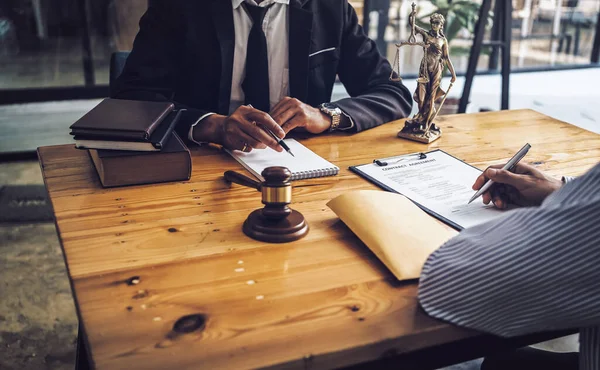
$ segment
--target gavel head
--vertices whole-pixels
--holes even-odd
[[[252,184],[262,192],[262,202],[265,206],[252,212],[243,224],[243,232],[250,237],[262,241],[280,243],[297,240],[305,236],[309,232],[309,227],[303,215],[299,212],[288,207],[292,200],[291,173],[286,167],[267,167],[261,174],[265,181],[260,184]]]
[[[274,220],[282,219],[290,215],[292,211],[288,206],[292,202],[291,172],[287,167],[274,166],[265,168],[261,174],[265,180],[261,187],[262,195],[262,202],[265,206],[261,213],[267,218]]]

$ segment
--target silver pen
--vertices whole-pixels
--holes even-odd
[[[513,171],[516,165],[527,153],[531,147],[531,145],[527,143],[508,161],[502,169],[504,170]],[[480,196],[484,193],[489,190],[489,189],[495,182],[491,180],[488,180],[471,198],[468,203],[469,204]]]

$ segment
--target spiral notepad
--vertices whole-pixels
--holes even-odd
[[[263,149],[254,149],[251,153],[246,153],[239,151],[228,151],[234,158],[256,177],[262,181],[265,181],[260,174],[266,168],[272,166],[282,166],[286,167],[292,172],[292,176],[291,180],[297,180],[337,175],[339,171],[339,168],[310,150],[294,139],[284,139],[285,143],[289,146],[295,157],[286,152],[277,152],[269,148]]]

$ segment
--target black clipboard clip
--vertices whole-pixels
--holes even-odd
[[[426,159],[427,155],[426,154],[421,152],[422,153],[411,154],[403,156],[396,160],[391,162],[387,162],[380,159],[376,159],[372,162],[376,164],[380,167],[398,163],[403,161],[412,160],[419,160]]]

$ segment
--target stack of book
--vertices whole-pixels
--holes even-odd
[[[189,180],[191,173],[191,154],[174,130],[182,111],[176,111],[173,104],[169,102],[136,101],[116,99],[105,99],[70,127],[77,148],[88,150],[103,186],[108,187],[174,181]]]

